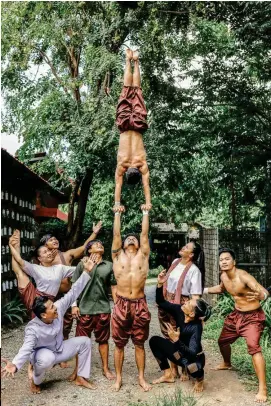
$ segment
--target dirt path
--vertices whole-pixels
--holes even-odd
[[[137,384],[137,370],[135,365],[133,344],[129,343],[126,349],[123,373],[123,387],[119,393],[114,393],[111,388],[111,384],[101,375],[99,355],[97,345],[93,342],[92,369],[92,375],[99,387],[95,392],[79,388],[67,382],[66,379],[71,372],[73,368],[63,370],[57,366],[47,373],[42,393],[34,396],[29,393],[26,371],[26,366],[16,375],[14,380],[8,379],[2,382],[2,406],[38,406],[42,405],[51,406],[64,406],[68,405],[79,406],[126,406],[130,403],[142,405],[146,402],[150,405],[154,404],[157,397],[167,393],[173,393],[176,385],[180,385],[186,392],[191,391],[192,383],[188,382],[154,386],[151,392],[143,393]],[[211,367],[219,362],[216,350],[207,343],[203,344],[207,355],[206,378],[206,388],[202,396],[198,396],[200,405],[243,406],[255,405],[254,400],[254,393],[248,392],[239,380],[237,374],[232,371],[211,372]],[[12,359],[22,344],[24,327],[21,327],[2,336],[2,356]],[[154,303],[154,296],[155,286],[147,286],[146,292],[150,310],[152,314],[151,335],[160,334],[157,316],[157,309]],[[156,361],[153,357],[147,343],[146,348],[146,377],[149,382],[161,375]],[[113,370],[113,342],[110,341],[110,365]]]

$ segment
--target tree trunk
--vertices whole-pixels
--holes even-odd
[[[78,243],[82,229],[86,208],[87,203],[90,189],[93,178],[93,170],[88,169],[83,179],[81,184],[77,210],[75,219],[73,225],[68,244],[68,247],[71,248],[78,246]]]
[[[67,239],[69,239],[70,238],[73,227],[74,219],[74,213],[76,198],[78,194],[79,187],[82,180],[82,178],[79,178],[78,180],[77,178],[73,186],[71,195],[69,201],[68,221],[67,230]]]

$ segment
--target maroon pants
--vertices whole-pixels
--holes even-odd
[[[103,314],[91,315],[81,315],[77,323],[76,332],[76,336],[86,336],[91,337],[91,333],[94,332],[95,340],[97,342],[100,344],[103,344],[108,342],[110,335],[110,325],[111,313],[107,314],[101,313]]]
[[[143,346],[149,335],[149,326],[151,318],[151,315],[149,311],[145,297],[138,299],[130,299],[117,295],[117,300],[113,309],[111,326],[112,328],[112,337],[116,346],[122,348],[127,344],[130,336],[134,345]]]
[[[142,133],[147,130],[148,127],[146,119],[147,117],[147,112],[143,97],[141,88],[137,87],[124,86],[121,93],[117,107],[116,120],[116,124],[118,128],[121,133],[129,130],[133,130]]]
[[[37,290],[31,281],[29,281],[29,282],[25,288],[19,288],[19,291],[21,299],[25,306],[28,312],[30,317],[34,319],[35,315],[32,311],[32,307],[35,299],[38,296],[48,296],[49,300],[55,301],[59,299],[65,295],[63,293],[59,294],[55,297],[39,291]],[[64,317],[63,329],[63,333],[64,339],[67,339],[71,330],[72,326],[73,319],[72,317],[71,308],[69,308],[65,314]]]
[[[236,310],[229,314],[225,320],[223,328],[220,336],[218,342],[220,347],[226,346],[233,343],[240,337],[244,337],[246,340],[248,349],[248,353],[252,355],[262,351],[259,342],[260,342],[260,338],[264,328],[265,319],[265,315],[262,309],[260,308],[252,311],[243,312]]]

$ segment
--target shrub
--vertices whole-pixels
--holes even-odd
[[[149,270],[148,274],[148,278],[156,278],[163,269],[164,269],[162,265],[157,266],[159,267]]]
[[[24,317],[28,316],[27,315],[27,312],[22,302],[21,302],[19,297],[16,297],[16,298],[1,307],[1,313],[2,323],[5,324],[12,324],[10,325],[19,324],[17,323],[22,324],[24,321]]]

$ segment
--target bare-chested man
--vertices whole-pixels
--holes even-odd
[[[139,376],[139,383],[145,392],[152,388],[145,380],[144,376],[145,362],[145,354],[144,343],[148,339],[149,331],[149,325],[151,317],[147,304],[144,292],[145,283],[149,268],[149,259],[150,249],[148,237],[149,225],[149,212],[146,208],[146,206],[142,206],[143,215],[142,228],[140,239],[131,234],[126,237],[122,246],[120,216],[125,207],[121,206],[115,210],[112,251],[113,269],[117,283],[116,300],[112,316],[112,337],[116,346],[114,356],[115,360],[116,380],[114,388],[117,392],[122,384],[122,369],[124,357],[124,349],[130,337],[135,347],[135,355]]]
[[[218,294],[226,291],[231,294],[235,302],[235,310],[227,316],[220,336],[218,341],[221,353],[223,357],[223,363],[214,369],[219,370],[231,369],[231,349],[230,345],[239,337],[244,337],[247,343],[248,351],[252,358],[254,368],[259,381],[259,390],[255,400],[260,403],[266,402],[267,398],[267,392],[265,366],[265,362],[261,351],[260,342],[260,338],[264,328],[265,315],[261,307],[260,300],[264,300],[269,296],[268,291],[257,282],[254,277],[245,271],[236,268],[235,253],[230,249],[224,248],[220,250],[219,258],[220,268],[222,272],[220,285],[204,289],[204,293]]]
[[[120,133],[119,148],[117,158],[117,165],[115,175],[115,206],[120,205],[121,199],[121,192],[123,181],[123,176],[126,171],[127,184],[135,184],[139,182],[142,176],[143,187],[145,196],[145,204],[147,209],[151,209],[151,199],[149,183],[149,171],[146,159],[146,152],[143,142],[142,133],[147,130],[148,126],[146,121],[147,113],[144,101],[142,94],[138,55],[139,52],[126,49],[126,64],[125,68],[123,89],[118,102],[116,123]],[[134,71],[132,74],[131,65],[132,60],[134,65]]]

